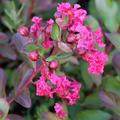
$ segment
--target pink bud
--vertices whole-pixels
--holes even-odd
[[[39,58],[39,54],[35,51],[33,51],[29,53],[29,58],[33,61],[35,61]]]
[[[53,60],[50,64],[50,68],[52,69],[56,69],[57,68],[59,64],[57,60]]]
[[[23,36],[28,36],[29,35],[29,31],[27,27],[23,26],[19,28],[18,32]]]

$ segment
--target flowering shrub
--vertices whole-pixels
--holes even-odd
[[[9,21],[5,22],[5,25],[9,28],[12,33],[17,32],[9,42],[8,36],[1,32],[0,36],[3,40],[0,44],[1,48],[9,50],[7,52],[1,52],[5,50],[0,49],[0,56],[1,60],[6,57],[15,61],[17,60],[21,65],[14,72],[15,78],[17,82],[15,84],[14,82],[8,85],[7,98],[5,93],[6,77],[4,70],[0,67],[0,74],[1,78],[0,82],[0,120],[23,120],[23,118],[17,115],[8,114],[8,110],[13,111],[9,107],[14,101],[18,103],[26,108],[30,108],[32,104],[32,101],[35,106],[40,99],[44,104],[49,104],[50,101],[53,101],[46,107],[41,107],[42,113],[40,110],[41,116],[36,119],[45,120],[59,119],[68,120],[69,118],[74,119],[74,115],[79,106],[80,115],[75,115],[77,116],[77,120],[81,119],[88,120],[96,119],[95,115],[96,116],[101,116],[97,118],[101,120],[103,119],[108,120],[112,118],[110,113],[106,109],[102,111],[103,107],[108,108],[114,113],[119,116],[119,107],[117,107],[117,103],[111,102],[111,96],[113,96],[114,101],[118,100],[120,98],[116,98],[114,94],[120,94],[117,92],[117,88],[120,89],[117,85],[120,83],[114,83],[104,71],[105,65],[110,62],[108,56],[113,44],[119,50],[117,43],[112,41],[114,35],[109,35],[111,33],[102,33],[102,28],[95,18],[90,16],[84,8],[83,10],[79,4],[72,5],[68,2],[57,3],[57,9],[55,12],[53,17],[45,21],[42,17],[34,16],[31,20],[32,24],[31,25],[26,22],[26,26],[21,24],[24,20],[19,21],[20,13],[24,7],[19,10],[17,15],[16,12],[16,17],[8,15],[8,11],[6,9],[5,11],[8,17],[14,22],[20,21],[13,26],[8,25]],[[116,61],[119,53],[117,53],[113,59],[113,64],[119,74],[119,65]],[[69,111],[72,111],[71,107],[75,108],[74,112],[69,115]],[[89,105],[95,109],[88,110],[90,109],[85,110]],[[99,3],[100,5],[99,0],[95,0],[96,7]],[[30,12],[27,19],[29,19],[33,14]],[[103,40],[111,40],[112,44],[109,42]],[[18,63],[14,63],[12,66],[17,65],[18,67]],[[108,83],[113,82],[113,87]],[[101,106],[101,101],[106,105]],[[105,81],[101,82],[102,76]],[[66,107],[71,108],[68,112]],[[30,97],[30,92],[33,99],[33,101]],[[108,26],[108,30],[112,28]],[[9,92],[9,88],[13,92]],[[34,110],[37,111],[37,106]],[[5,108],[1,107],[1,106],[5,106]],[[31,5],[30,9],[33,7]],[[46,99],[48,101],[45,103]],[[84,118],[87,116],[89,118]],[[115,36],[117,36],[116,32]]]
[[[102,48],[106,47],[102,40],[103,35],[102,34],[100,27],[99,27],[97,31],[94,32],[90,27],[84,24],[84,23],[87,18],[87,13],[85,10],[81,9],[79,4],[75,4],[73,8],[70,4],[71,3],[60,3],[62,4],[58,4],[57,11],[54,16],[55,16],[55,21],[51,19],[46,22],[46,25],[42,25],[42,18],[40,18],[36,16],[31,19],[33,23],[30,28],[29,33],[27,28],[26,27],[22,27],[18,30],[20,35],[27,37],[32,40],[30,42],[36,46],[40,45],[38,44],[42,44],[41,50],[42,49],[52,49],[53,47],[52,53],[47,57],[49,58],[54,55],[56,55],[59,51],[59,49],[63,50],[63,52],[69,52],[73,54],[77,54],[88,63],[88,70],[90,74],[94,74],[98,75],[104,72],[104,66],[107,61],[107,56],[104,52],[103,50],[98,50],[96,46],[97,45],[101,48]],[[81,84],[75,80],[70,81],[65,75],[59,76],[56,74],[56,70],[58,66],[58,61],[56,60],[47,61],[46,55],[42,56],[41,55],[37,49],[36,51],[32,51],[29,53],[29,57],[31,61],[35,61],[34,66],[34,71],[36,72],[40,72],[41,74],[40,79],[36,81],[36,95],[39,96],[47,96],[51,98],[53,98],[55,94],[60,97],[60,98],[68,101],[68,104],[72,105],[76,103],[76,100],[80,98],[79,94],[81,86]],[[61,106],[57,103],[55,105],[55,110],[59,117],[61,118],[65,117],[65,114]],[[36,62],[39,58],[42,62],[42,65],[38,68],[36,68]],[[62,38],[63,30],[66,32],[66,40],[63,41],[63,36]],[[38,43],[37,39],[40,39],[39,43]],[[34,39],[36,39],[35,43]],[[55,66],[52,64],[56,64]],[[56,58],[57,60],[57,55]]]

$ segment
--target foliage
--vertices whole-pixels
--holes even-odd
[[[29,30],[33,15],[43,18],[43,24],[46,24],[45,21],[53,17],[57,7],[58,3],[69,1],[67,0],[43,0],[19,0],[19,2],[16,0],[7,1],[1,0],[0,7],[0,63],[0,120],[62,120],[55,114],[54,105],[57,101],[63,105],[63,110],[66,114],[66,116],[63,120],[119,120],[120,118],[120,61],[119,63],[120,55],[120,18],[119,14],[120,10],[120,0],[69,0],[71,4],[77,3],[88,12],[88,16],[84,23],[91,28],[91,30],[95,32],[100,26],[102,30],[103,34],[103,40],[106,46],[104,48],[100,48],[98,44],[95,43],[97,50],[104,52],[108,55],[108,60],[103,73],[96,75],[91,74],[88,70],[89,62],[81,58],[84,56],[76,55],[77,51],[73,43],[66,42],[68,37],[68,33],[65,28],[64,30],[60,29],[67,26],[70,21],[69,16],[65,16],[63,20],[63,24],[61,26],[59,19],[56,19],[55,23],[53,24],[52,31],[49,35],[54,42],[55,49],[51,47],[52,43],[50,45],[48,49],[43,49],[42,43],[45,36],[41,36],[34,39],[34,40],[27,36],[20,35],[21,32],[19,28],[24,25],[28,26]],[[61,99],[56,95],[52,100],[48,97],[40,96],[35,96],[36,90],[36,84],[39,79],[41,75],[41,72],[37,71],[41,65],[43,73],[45,68],[42,64],[44,63],[44,57],[48,65],[53,63],[51,70],[54,69],[59,76],[66,75],[68,79],[72,82],[74,79],[81,83],[82,86],[79,94],[80,96],[75,105],[68,105],[65,99]],[[33,51],[38,51],[36,52],[40,55],[35,62],[30,56],[29,53]],[[22,31],[24,35],[28,35],[27,31]],[[47,44],[47,41],[44,45],[45,48]],[[62,36],[62,40],[60,40],[60,36]],[[58,63],[54,62],[57,61]]]

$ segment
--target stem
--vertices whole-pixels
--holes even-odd
[[[61,41],[61,38],[62,32],[60,27],[60,31],[58,40],[56,43],[56,46],[53,50],[50,56],[54,55],[59,49],[58,45],[58,41],[60,41]]]
[[[111,49],[112,49],[113,45],[112,46],[111,42],[106,51],[107,54],[109,54]]]
[[[28,12],[28,20],[31,16],[33,11],[35,0],[31,0],[30,6]]]
[[[58,50],[59,48],[58,47],[58,43],[57,41],[56,46],[53,50],[50,56],[54,55]]]

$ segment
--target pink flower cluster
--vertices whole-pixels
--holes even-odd
[[[103,35],[102,34],[100,26],[96,31],[92,31],[92,29],[88,26],[84,24],[84,23],[87,18],[87,13],[85,10],[81,9],[79,5],[77,4],[73,5],[75,6],[73,7],[68,3],[61,3],[63,4],[59,4],[57,8],[57,12],[55,13],[55,17],[57,22],[62,29],[66,29],[68,32],[67,42],[70,44],[73,43],[76,45],[76,50],[77,50],[79,55],[86,61],[88,62],[88,72],[91,74],[95,74],[97,75],[103,73],[104,65],[106,64],[107,60],[107,56],[103,51],[98,50],[98,46],[101,49],[102,49],[106,46],[105,45],[102,40]],[[64,24],[66,19],[65,18],[66,16],[68,20],[67,23],[68,24]]]
[[[53,41],[50,37],[51,37],[52,26],[54,22],[52,19],[51,19],[46,22],[46,26],[43,27],[42,24],[42,19],[36,16],[32,18],[33,25],[30,27],[30,33],[32,33],[34,38],[39,38],[44,36],[44,40],[42,44],[43,48],[47,49],[48,48],[52,48],[54,46],[54,42]]]
[[[80,97],[79,94],[81,86],[81,84],[76,81],[75,80],[71,81],[69,79],[68,80],[66,76],[58,76],[55,74],[50,74],[50,75],[46,77],[43,74],[40,78],[36,83],[36,95],[39,96],[47,96],[51,98],[53,98],[53,97],[55,94],[60,97],[60,98],[68,101],[68,104],[72,105],[76,103],[76,99],[77,101]]]
[[[78,53],[82,59],[83,58],[87,63],[88,61],[88,70],[90,74],[95,74],[97,75],[103,73],[104,65],[106,64],[107,60],[107,56],[103,51],[103,50],[105,47],[105,45],[102,40],[103,35],[102,34],[100,26],[96,31],[93,31],[89,26],[85,25],[85,21],[87,18],[87,12],[79,7],[81,6],[77,4],[76,3],[73,7],[68,3],[60,3],[62,4],[58,4],[57,10],[54,16],[55,16],[55,21],[51,19],[47,21],[45,26],[42,25],[42,19],[38,17],[33,17],[32,20],[33,24],[30,28],[30,33],[33,34],[33,37],[36,38],[42,39],[42,45],[44,49],[52,48],[55,46],[55,42],[52,40],[51,35],[52,27],[55,22],[61,27],[62,30],[66,30],[67,34],[67,37],[66,44],[68,44],[72,46],[71,48],[77,48],[73,50],[73,51]],[[23,35],[27,35],[29,34],[27,28],[23,27],[24,29],[21,28],[19,31]],[[98,50],[98,48],[100,49],[102,50]]]
[[[46,96],[51,98],[55,95],[59,96],[60,98],[68,101],[68,104],[72,105],[76,103],[76,101],[80,98],[79,91],[80,93],[81,84],[76,81],[75,80],[71,81],[65,76],[57,76],[57,75],[52,73],[52,74],[45,76],[45,75],[44,73],[36,83],[36,95],[39,96]],[[55,106],[56,114],[57,112],[58,116],[63,117],[65,116],[65,112],[64,111],[63,112],[61,106],[59,109],[59,104],[56,104]]]

